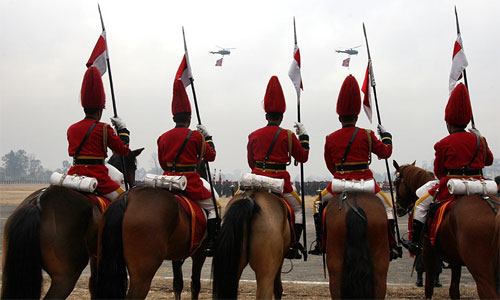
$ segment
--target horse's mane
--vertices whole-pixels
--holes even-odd
[[[403,165],[400,169],[401,175],[404,179],[410,189],[415,190],[427,182],[434,179],[434,173],[427,171],[412,164],[407,165]]]
[[[134,154],[133,151],[129,151],[128,155],[124,159],[127,170],[135,170],[136,168],[136,159]],[[114,166],[119,170],[123,172],[122,161],[121,156],[116,154],[114,154],[108,159],[108,163]]]

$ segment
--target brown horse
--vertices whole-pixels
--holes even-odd
[[[330,294],[333,299],[385,299],[387,273],[389,265],[389,247],[387,233],[387,218],[385,210],[379,199],[373,193],[364,193],[346,192],[345,194],[337,195],[328,202],[325,213],[326,225],[326,258],[329,275]]]
[[[248,263],[255,272],[257,285],[256,299],[272,299],[273,295],[277,299],[281,299],[282,294],[281,269],[284,257],[289,248],[291,240],[290,227],[287,218],[287,209],[278,196],[264,191],[250,191],[233,196],[225,211],[221,228],[218,238],[218,244],[213,261],[214,270],[213,277],[213,294],[215,299],[237,299],[238,285],[241,274]]]
[[[432,246],[428,237],[424,236],[423,241],[423,259],[426,277],[425,282],[425,298],[431,298],[433,294],[435,264],[440,263],[441,260],[449,263],[452,273],[451,283],[449,293],[451,299],[460,299],[459,286],[462,266],[466,266],[476,282],[478,295],[482,299],[499,299],[498,283],[500,279],[499,275],[500,233],[500,216],[494,211],[499,209],[498,198],[493,196],[483,197],[476,195],[461,196],[445,215],[441,224],[436,241],[436,245]],[[394,166],[396,170],[396,178],[395,182],[397,199],[398,204],[406,209],[415,201],[415,192],[418,188],[434,178],[430,173],[412,164],[399,166],[394,160]]]
[[[130,190],[109,206],[102,218],[99,230],[99,241],[97,278],[93,298],[100,299],[144,299],[148,294],[153,277],[164,260],[172,260],[174,272],[174,291],[176,299],[180,299],[183,286],[182,271],[181,267],[184,260],[190,256],[190,239],[191,221],[189,216],[173,194],[161,188],[140,187]],[[192,269],[192,283],[191,287],[192,299],[197,299],[201,287],[200,282],[201,271],[205,258],[203,245],[191,254],[193,262]],[[127,269],[130,279],[130,285],[128,284]]]
[[[98,223],[102,213],[97,206],[92,204],[91,200],[81,193],[61,186],[49,186],[48,188],[36,191],[26,198],[16,209],[8,219],[4,227],[3,250],[2,299],[29,299],[40,298],[42,282],[42,269],[46,271],[52,280],[44,299],[63,299],[69,296],[82,272],[89,262],[90,257],[91,275],[91,283],[95,268],[97,249],[97,239]],[[144,148],[129,152],[125,160],[127,171],[127,177],[130,183],[135,182],[136,158]],[[122,170],[121,157],[113,155],[107,162]]]

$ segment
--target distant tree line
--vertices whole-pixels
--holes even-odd
[[[27,154],[25,150],[20,149],[15,152],[12,150],[1,157],[2,165],[0,169],[0,182],[48,182],[53,171],[43,167],[41,161],[32,154]],[[70,162],[66,160],[62,162],[63,167],[55,171],[66,173],[70,166]]]

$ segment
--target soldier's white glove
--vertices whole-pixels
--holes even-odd
[[[295,122],[294,128],[296,129],[296,134],[299,136],[303,135],[307,135],[306,129],[305,128],[303,124],[298,122]]]
[[[198,131],[206,138],[206,137],[210,136],[210,135],[207,129],[203,124],[200,124],[196,126]]]
[[[126,128],[126,124],[125,123],[121,118],[117,116],[117,117],[110,117],[112,125],[118,130]]]
[[[387,131],[381,124],[378,124],[377,129],[378,127],[378,132],[380,136],[384,133],[388,132]]]
[[[469,132],[481,137],[482,136],[479,130],[475,128],[469,128],[468,130]]]

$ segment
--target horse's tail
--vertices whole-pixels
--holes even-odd
[[[1,299],[39,299],[41,295],[42,279],[42,272],[40,240],[40,231],[41,213],[39,209],[36,205],[29,204],[16,210],[9,218],[5,228],[3,240],[3,269]]]
[[[223,222],[218,237],[218,245],[214,255],[213,262],[214,267],[213,278],[213,295],[214,299],[236,299],[238,290],[238,270],[243,250],[244,239],[248,240],[250,221],[254,215],[260,212],[261,208],[253,199],[243,198],[232,203],[224,215]]]
[[[366,215],[364,211],[361,207],[356,207],[360,214],[366,219],[364,221],[353,209],[349,209],[346,214],[346,238],[342,271],[341,295],[340,299],[371,299],[375,298],[375,284],[374,265],[371,256],[367,236],[367,228]]]
[[[125,299],[128,283],[126,265],[123,253],[122,223],[127,204],[123,197],[110,204],[103,216],[102,223],[102,230],[100,236],[100,240],[97,274],[93,299]]]

